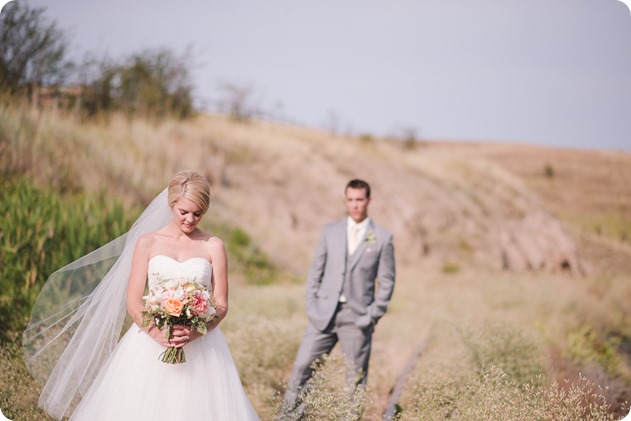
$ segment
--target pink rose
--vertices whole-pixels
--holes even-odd
[[[208,308],[209,308],[208,302],[203,296],[199,295],[196,294],[191,304],[192,312],[193,314],[200,315],[204,315],[208,312]]]

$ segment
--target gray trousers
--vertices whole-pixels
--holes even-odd
[[[331,322],[323,332],[319,330],[309,323],[298,351],[286,393],[284,398],[285,404],[291,407],[295,405],[304,385],[313,374],[312,364],[324,355],[330,353],[334,346],[339,341],[343,353],[348,361],[352,363],[357,371],[353,375],[357,374],[360,369],[361,371],[359,384],[364,385],[366,383],[373,331],[375,329],[371,325],[363,330],[354,324],[354,316],[348,304],[340,303]]]

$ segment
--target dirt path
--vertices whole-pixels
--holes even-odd
[[[383,421],[389,421],[395,416],[401,395],[401,394],[414,367],[421,354],[425,349],[431,337],[430,329],[429,328],[421,333],[419,343],[418,343],[403,370],[397,379],[395,384],[390,393],[386,409],[383,415]]]

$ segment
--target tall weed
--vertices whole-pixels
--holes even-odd
[[[518,327],[502,322],[490,322],[481,327],[471,327],[461,332],[469,362],[457,366],[445,367],[435,373],[418,373],[401,402],[401,410],[397,420],[441,420],[448,419],[474,421],[509,419],[526,421],[559,420],[613,420],[613,408],[608,404],[605,390],[582,375],[574,382],[566,381],[562,383],[552,382],[546,377],[545,347],[537,340],[527,335]]]
[[[620,346],[621,339],[617,336],[604,337],[591,327],[585,324],[576,331],[568,333],[568,345],[566,349],[566,353],[569,358],[576,363],[582,366],[588,366],[592,364],[596,364],[603,368],[608,375],[614,378],[623,377],[624,373],[623,366],[624,368],[623,356],[618,350]],[[626,378],[631,381],[631,376],[627,373]]]
[[[397,419],[401,421],[410,420],[443,420],[447,419],[473,421],[503,420],[524,421],[573,421],[577,420],[596,421],[606,421],[615,419],[609,412],[610,408],[598,387],[584,378],[580,378],[577,383],[553,384],[546,386],[531,382],[519,385],[499,367],[492,366],[480,372],[450,373],[417,382]]]
[[[103,196],[94,197],[85,195],[62,196],[50,190],[36,189],[29,180],[15,178],[4,179],[0,188],[0,205],[4,211],[0,215],[0,288],[3,292],[0,298],[0,317],[3,321],[0,331],[0,339],[7,340],[10,331],[21,332],[28,320],[31,305],[48,276],[56,270],[85,254],[110,241],[124,232],[129,225],[130,217],[117,202]]]
[[[286,407],[280,407],[279,419],[286,421],[302,420],[309,421],[329,420],[334,421],[349,421],[360,420],[366,403],[365,390],[356,384],[359,377],[343,374],[353,372],[353,368],[347,361],[341,352],[334,352],[324,357],[318,365],[314,375],[305,385],[306,390],[299,404],[300,409],[296,412],[292,412]]]
[[[537,343],[534,338],[527,336],[519,327],[500,322],[491,322],[479,329],[473,329],[462,332],[464,344],[468,351],[476,370],[483,373],[491,366],[497,366],[512,381],[518,384],[541,381],[541,373],[546,372],[543,355],[545,350],[542,345]]]

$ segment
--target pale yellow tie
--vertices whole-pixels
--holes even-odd
[[[351,234],[349,240],[349,254],[353,254],[355,251],[358,245],[358,241],[359,225],[357,224],[353,226],[351,230]]]

